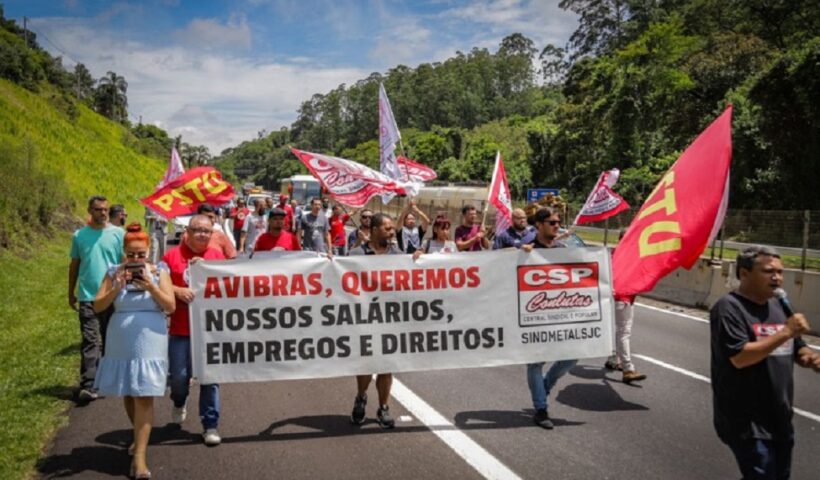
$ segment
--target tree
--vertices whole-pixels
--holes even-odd
[[[212,157],[207,147],[202,145],[190,145],[186,143],[183,143],[180,153],[181,158],[188,168],[192,168],[200,166],[208,165]]]
[[[563,83],[566,76],[569,65],[566,59],[566,51],[562,48],[557,47],[552,44],[548,44],[540,53],[539,58],[541,65],[540,73],[545,81],[551,85],[557,85]]]
[[[571,11],[580,15],[579,26],[570,38],[570,44],[573,48],[571,56],[573,60],[586,55],[601,55],[609,53],[625,44],[625,24],[629,17],[628,1],[624,0],[562,0],[559,4],[560,8]]]
[[[124,77],[118,75],[114,72],[108,71],[105,77],[99,80],[95,96],[95,107],[97,112],[112,120],[119,122],[123,122],[127,121],[128,113],[127,90],[128,84]]]
[[[75,95],[79,100],[89,103],[93,101],[95,80],[93,78],[90,72],[83,63],[79,63],[75,65],[73,76],[73,80]]]

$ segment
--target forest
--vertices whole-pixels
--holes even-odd
[[[566,45],[537,45],[521,33],[511,33],[502,40],[494,52],[476,47],[440,62],[412,66],[400,65],[303,100],[292,125],[273,132],[260,131],[257,138],[225,150],[213,160],[231,178],[277,188],[279,179],[304,171],[287,146],[345,157],[374,166],[378,165],[378,84],[384,84],[403,138],[403,150],[409,157],[435,168],[442,182],[488,182],[496,150],[502,151],[513,196],[520,201],[528,187],[557,187],[572,201],[581,202],[602,170],[618,167],[623,172],[618,190],[633,206],[639,204],[694,137],[730,104],[734,105],[731,208],[820,209],[820,175],[820,136],[818,130],[820,99],[820,2],[806,0],[562,0],[559,6],[577,13],[580,22]]]

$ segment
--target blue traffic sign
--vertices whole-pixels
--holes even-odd
[[[559,189],[551,188],[534,188],[527,190],[527,203],[532,203],[545,196],[550,193],[555,196],[559,196]]]

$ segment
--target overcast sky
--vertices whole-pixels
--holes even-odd
[[[66,68],[72,68],[76,60],[85,64],[97,79],[110,70],[127,78],[130,120],[156,124],[189,143],[207,145],[213,154],[256,136],[257,131],[291,125],[301,102],[315,93],[323,93],[401,64],[413,67],[421,63],[444,60],[459,50],[466,52],[477,45],[495,51],[502,38],[519,31],[534,41],[538,49],[551,42],[563,47],[577,24],[576,16],[557,8],[558,0],[399,1],[387,0],[255,0],[213,1],[155,0],[124,2],[93,0],[3,0],[6,17],[21,21],[26,16],[41,45],[55,55],[63,55]]]

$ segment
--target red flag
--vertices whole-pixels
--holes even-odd
[[[501,154],[497,152],[496,160],[489,190],[488,202],[495,206],[497,211],[495,231],[500,232],[508,228],[511,224],[511,218],[512,206],[508,184]]]
[[[229,202],[234,196],[234,191],[231,184],[222,180],[220,172],[211,167],[199,167],[188,171],[154,192],[149,196],[140,200],[142,204],[168,219],[184,215],[190,215],[195,213],[199,205],[206,203],[217,206]]]
[[[292,151],[329,192],[333,195],[336,200],[346,205],[356,208],[364,206],[374,195],[402,195],[407,194],[412,196],[417,194],[418,183],[393,180],[385,175],[359,163],[336,157],[313,153],[291,148]]]
[[[437,178],[437,175],[435,171],[425,165],[418,163],[403,156],[398,157],[400,171],[405,179],[406,178],[420,182],[424,182],[431,181]]]
[[[730,105],[723,114],[698,136],[664,176],[649,196],[614,252],[612,265],[615,295],[628,296],[650,291],[661,278],[679,267],[691,268],[717,233],[723,221],[728,200],[728,180],[732,153],[731,138],[731,120],[732,109]]]
[[[614,192],[612,188],[617,181],[620,173],[618,169],[613,169],[609,171],[602,172],[595,187],[588,197],[583,207],[575,219],[574,224],[578,225],[584,223],[600,221],[615,215],[629,208],[628,204],[621,196]]]

